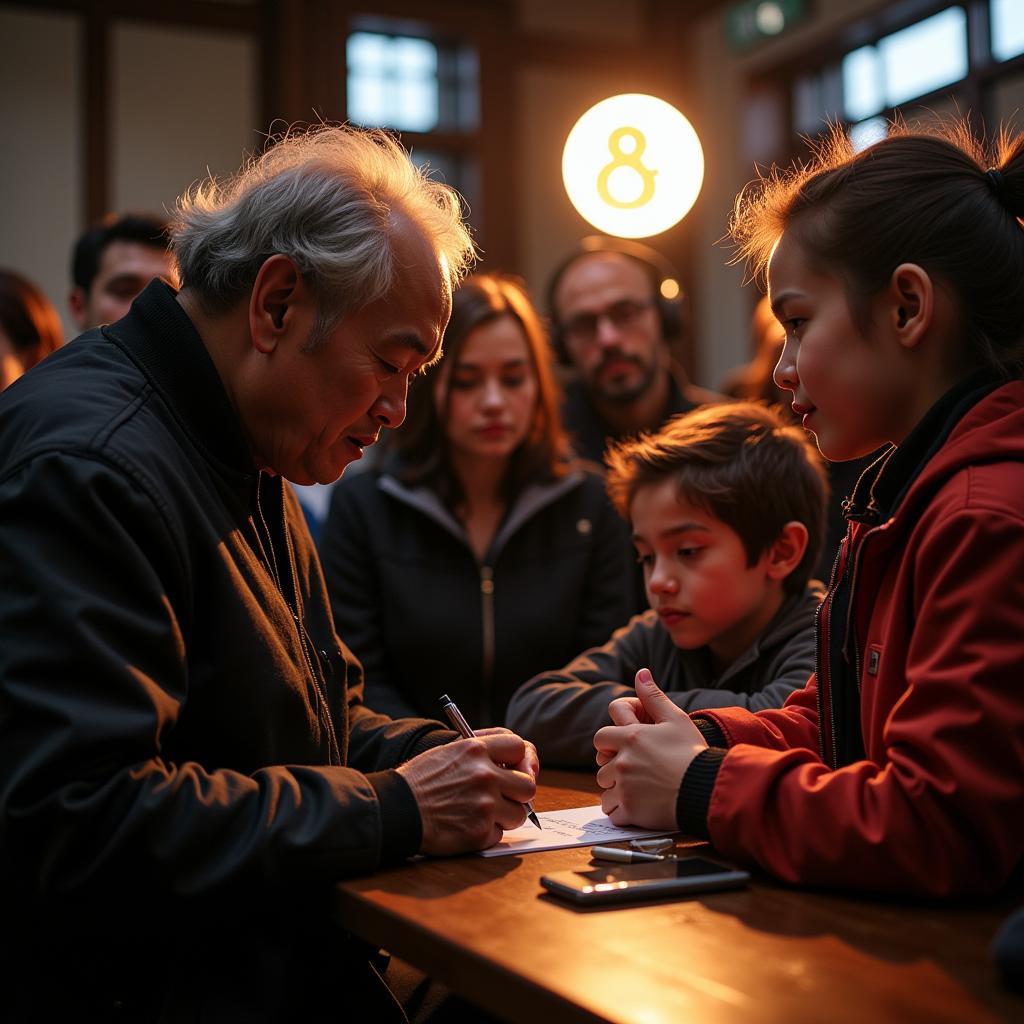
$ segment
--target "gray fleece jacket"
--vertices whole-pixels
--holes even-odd
[[[561,670],[540,673],[518,689],[508,705],[506,726],[535,743],[546,766],[591,767],[594,763],[593,737],[597,729],[610,723],[607,706],[613,699],[634,694],[632,682],[638,669],[648,667],[657,683],[681,709],[689,711],[738,705],[753,712],[780,707],[792,691],[804,686],[815,669],[815,613],[823,594],[821,584],[812,580],[801,594],[789,597],[755,643],[722,673],[716,676],[708,649],[683,650],[675,646],[652,609],[634,618],[604,645],[586,650]]]

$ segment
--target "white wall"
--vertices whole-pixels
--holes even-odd
[[[178,194],[207,173],[226,174],[236,170],[247,152],[260,147],[257,73],[259,55],[254,37],[239,32],[186,30],[159,25],[116,22],[110,32],[108,77],[111,151],[109,155],[108,208],[113,211],[136,210],[170,211]],[[0,112],[6,141],[0,166],[0,265],[22,272],[40,285],[61,314],[67,341],[76,335],[67,312],[72,244],[85,227],[81,23],[79,14],[40,13],[21,6],[0,8],[3,58],[0,62]]]
[[[172,211],[175,198],[209,170],[221,175],[236,171],[246,154],[262,144],[257,121],[257,43],[249,36],[217,31],[201,31],[126,22],[115,26],[112,35],[111,123],[112,141],[110,208]]]
[[[0,65],[0,115],[5,141],[0,167],[0,266],[18,271],[41,287],[61,314],[66,338],[74,336],[65,301],[70,287],[70,249],[78,230],[83,201],[81,165],[82,151],[79,44],[79,19],[73,15],[32,12],[22,8],[0,8],[0,40],[4,40]]]

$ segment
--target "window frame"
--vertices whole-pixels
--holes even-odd
[[[806,133],[797,128],[794,97],[798,81],[816,77],[823,80],[827,73],[841,78],[842,62],[846,55],[864,46],[876,46],[880,40],[952,7],[960,7],[966,14],[968,73],[962,79],[908,100],[896,107],[887,106],[875,114],[857,121],[847,119],[841,102],[839,109],[829,113],[847,129],[875,118],[892,119],[897,111],[919,110],[934,105],[946,105],[951,97],[956,99],[961,114],[976,133],[993,126],[989,98],[992,85],[1000,79],[1024,72],[1024,53],[1001,61],[992,54],[989,0],[904,0],[853,22],[813,48],[816,60],[810,65],[792,58],[752,77],[748,83],[749,93],[771,91],[781,100],[787,131],[772,159],[783,164],[806,152]],[[825,129],[823,124],[811,137]]]

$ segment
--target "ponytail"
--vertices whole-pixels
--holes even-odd
[[[891,126],[891,136],[856,154],[845,132],[836,125],[816,148],[811,161],[786,170],[775,169],[739,194],[730,224],[730,234],[737,247],[737,259],[745,259],[754,275],[763,274],[782,231],[794,232],[810,258],[845,282],[852,314],[862,328],[867,324],[870,297],[884,287],[899,263],[917,263],[956,295],[970,363],[1018,368],[1024,346],[1024,135],[1001,132],[990,155],[962,121],[913,132],[900,122]]]

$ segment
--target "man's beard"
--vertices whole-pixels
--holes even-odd
[[[599,400],[608,404],[623,406],[630,404],[642,396],[652,387],[659,371],[656,363],[646,363],[634,356],[627,356],[619,352],[610,352],[602,361],[591,376],[591,390]],[[602,369],[612,360],[626,361],[638,366],[643,373],[632,382],[614,381],[605,384],[601,379]]]

